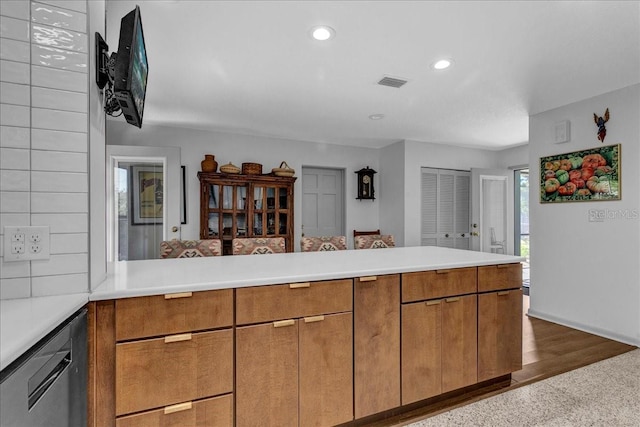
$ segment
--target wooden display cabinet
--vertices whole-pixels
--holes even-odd
[[[293,187],[296,177],[280,177],[269,175],[241,175],[198,172],[201,187],[200,198],[200,239],[222,239],[223,255],[228,255],[232,253],[231,243],[234,238],[255,237],[284,237],[286,252],[292,252],[294,248],[293,239],[294,212],[293,207]]]

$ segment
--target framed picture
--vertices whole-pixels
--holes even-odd
[[[540,158],[540,203],[554,203],[584,201],[609,201],[621,199],[620,165],[621,144],[605,146],[568,153],[549,156]]]
[[[161,165],[158,166],[148,165],[131,166],[132,186],[132,224],[136,225],[147,224],[162,224],[163,220],[164,180],[163,175],[163,169]]]
[[[183,164],[181,167],[181,178],[180,176],[181,183],[180,187],[181,195],[180,199],[181,207],[181,224],[187,224],[186,215],[186,168]]]

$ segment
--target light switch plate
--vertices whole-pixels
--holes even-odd
[[[50,230],[48,226],[4,226],[4,262],[50,259]]]

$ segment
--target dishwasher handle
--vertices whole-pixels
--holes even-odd
[[[41,382],[35,388],[28,396],[28,405],[29,411],[33,407],[44,394],[56,381],[71,362],[71,351],[68,352],[61,360]]]

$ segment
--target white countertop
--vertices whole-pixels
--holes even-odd
[[[70,316],[85,305],[88,301],[89,293],[3,300],[0,301],[0,357],[1,361],[0,370],[5,368]]]
[[[400,247],[396,248],[305,253],[301,252],[252,256],[233,256],[178,259],[164,259],[118,262],[112,265],[105,281],[89,296],[90,300],[100,300],[190,291],[210,290],[262,285],[312,281],[452,268],[522,262],[525,258],[506,255],[437,247]]]

